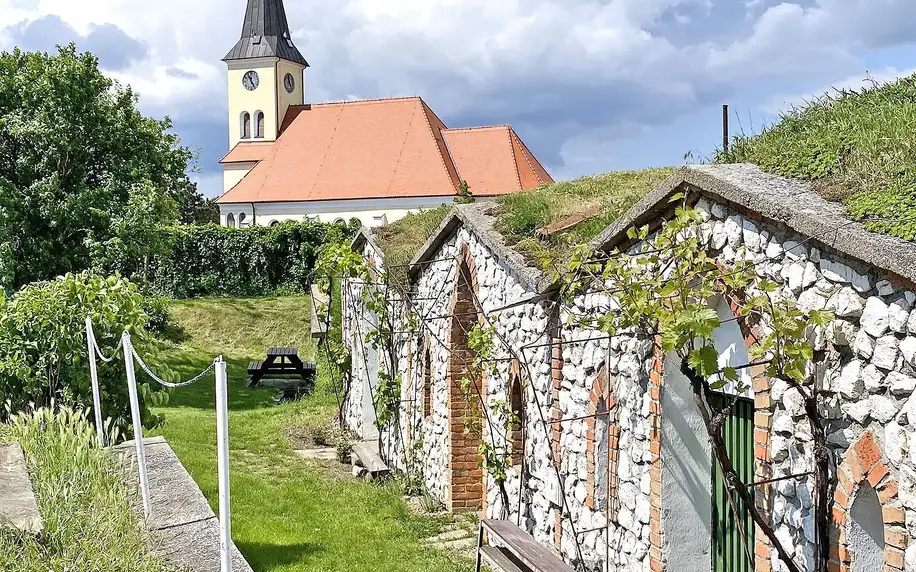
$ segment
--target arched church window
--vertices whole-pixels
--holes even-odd
[[[263,112],[259,111],[255,113],[255,138],[265,138],[265,117]]]
[[[232,228],[236,226],[236,224],[235,217],[233,213],[228,213],[226,219],[226,226],[230,228]]]
[[[510,461],[513,466],[521,465],[524,454],[524,437],[526,422],[525,398],[520,375],[516,372],[512,377],[510,381],[510,409],[512,417],[510,425],[508,438],[509,444]]]
[[[241,227],[247,226],[246,221],[246,214],[244,213],[240,213],[238,219],[238,224],[239,228],[243,228]]]
[[[270,227],[274,227],[278,225],[280,221],[276,220],[272,220],[269,224]]]
[[[251,139],[251,115],[247,112],[243,112],[241,116],[241,139]]]

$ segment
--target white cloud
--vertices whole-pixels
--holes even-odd
[[[832,94],[837,91],[850,90],[859,90],[876,85],[885,84],[916,73],[916,67],[904,69],[899,69],[895,67],[886,67],[876,70],[852,75],[810,91],[788,95],[783,94],[770,97],[760,108],[766,113],[775,115],[818,99],[826,94]]]
[[[601,152],[588,154],[589,144],[603,149],[606,142],[622,137],[620,126],[633,124],[650,133],[653,125],[669,124],[685,114],[741,94],[755,94],[756,102],[769,100],[775,86],[818,85],[864,68],[860,52],[916,40],[910,24],[916,17],[916,4],[908,0],[746,0],[733,21],[719,21],[719,8],[730,0],[563,0],[285,0],[295,42],[313,66],[306,75],[306,92],[310,101],[421,94],[448,123],[471,121],[513,122],[537,153],[547,155],[564,170],[601,170]],[[245,2],[241,0],[160,0],[152,4],[126,0],[33,0],[0,0],[0,47],[9,47],[10,35],[2,29],[21,21],[54,13],[82,34],[94,25],[110,23],[149,46],[149,57],[116,74],[118,79],[135,87],[145,112],[214,123],[213,145],[225,146],[225,65],[219,60],[238,38]],[[677,29],[688,41],[671,41],[663,25],[666,15]],[[712,41],[710,30],[740,30]],[[680,11],[692,7],[689,19]],[[168,73],[177,68],[188,74]]]

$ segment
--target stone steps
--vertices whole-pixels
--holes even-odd
[[[461,523],[455,523],[448,525],[445,531],[437,535],[422,540],[423,544],[427,545],[440,550],[453,552],[472,557],[476,549],[477,541],[477,533],[467,528],[463,527]]]

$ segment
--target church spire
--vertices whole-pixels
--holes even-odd
[[[308,63],[292,42],[283,0],[248,0],[242,31],[241,38],[222,61],[227,61],[266,57],[276,57],[308,67]]]

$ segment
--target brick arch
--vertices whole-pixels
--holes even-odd
[[[586,506],[594,510],[599,509],[599,502],[597,497],[599,478],[608,478],[607,489],[607,514],[610,519],[616,519],[616,502],[618,478],[617,465],[619,454],[619,440],[620,428],[616,418],[616,409],[617,399],[612,389],[606,366],[603,366],[593,383],[589,398],[588,415],[586,419],[587,461]],[[598,461],[597,455],[599,448],[598,437],[596,433],[597,421],[596,417],[599,413],[599,404],[603,401],[608,417],[607,445],[608,457],[608,468],[607,475],[597,475]]]
[[[886,571],[904,570],[904,554],[908,541],[904,518],[905,514],[898,496],[898,481],[891,472],[883,457],[872,430],[868,430],[846,451],[837,470],[838,483],[834,495],[833,519],[836,544],[831,545],[829,568],[832,572],[849,572],[854,555],[848,547],[847,530],[850,523],[849,514],[861,485],[866,482],[877,492],[882,508],[885,547],[884,562]]]
[[[485,476],[481,467],[481,460],[478,450],[482,436],[465,432],[465,421],[472,411],[470,407],[481,407],[482,403],[470,404],[461,387],[461,381],[473,359],[466,335],[475,325],[482,322],[482,317],[477,311],[475,297],[479,291],[476,264],[468,246],[464,243],[456,260],[456,281],[450,304],[450,323],[448,333],[448,345],[450,352],[448,366],[448,418],[449,436],[448,483],[447,505],[451,511],[485,510]],[[486,379],[475,380],[471,391],[472,395],[486,396]]]

